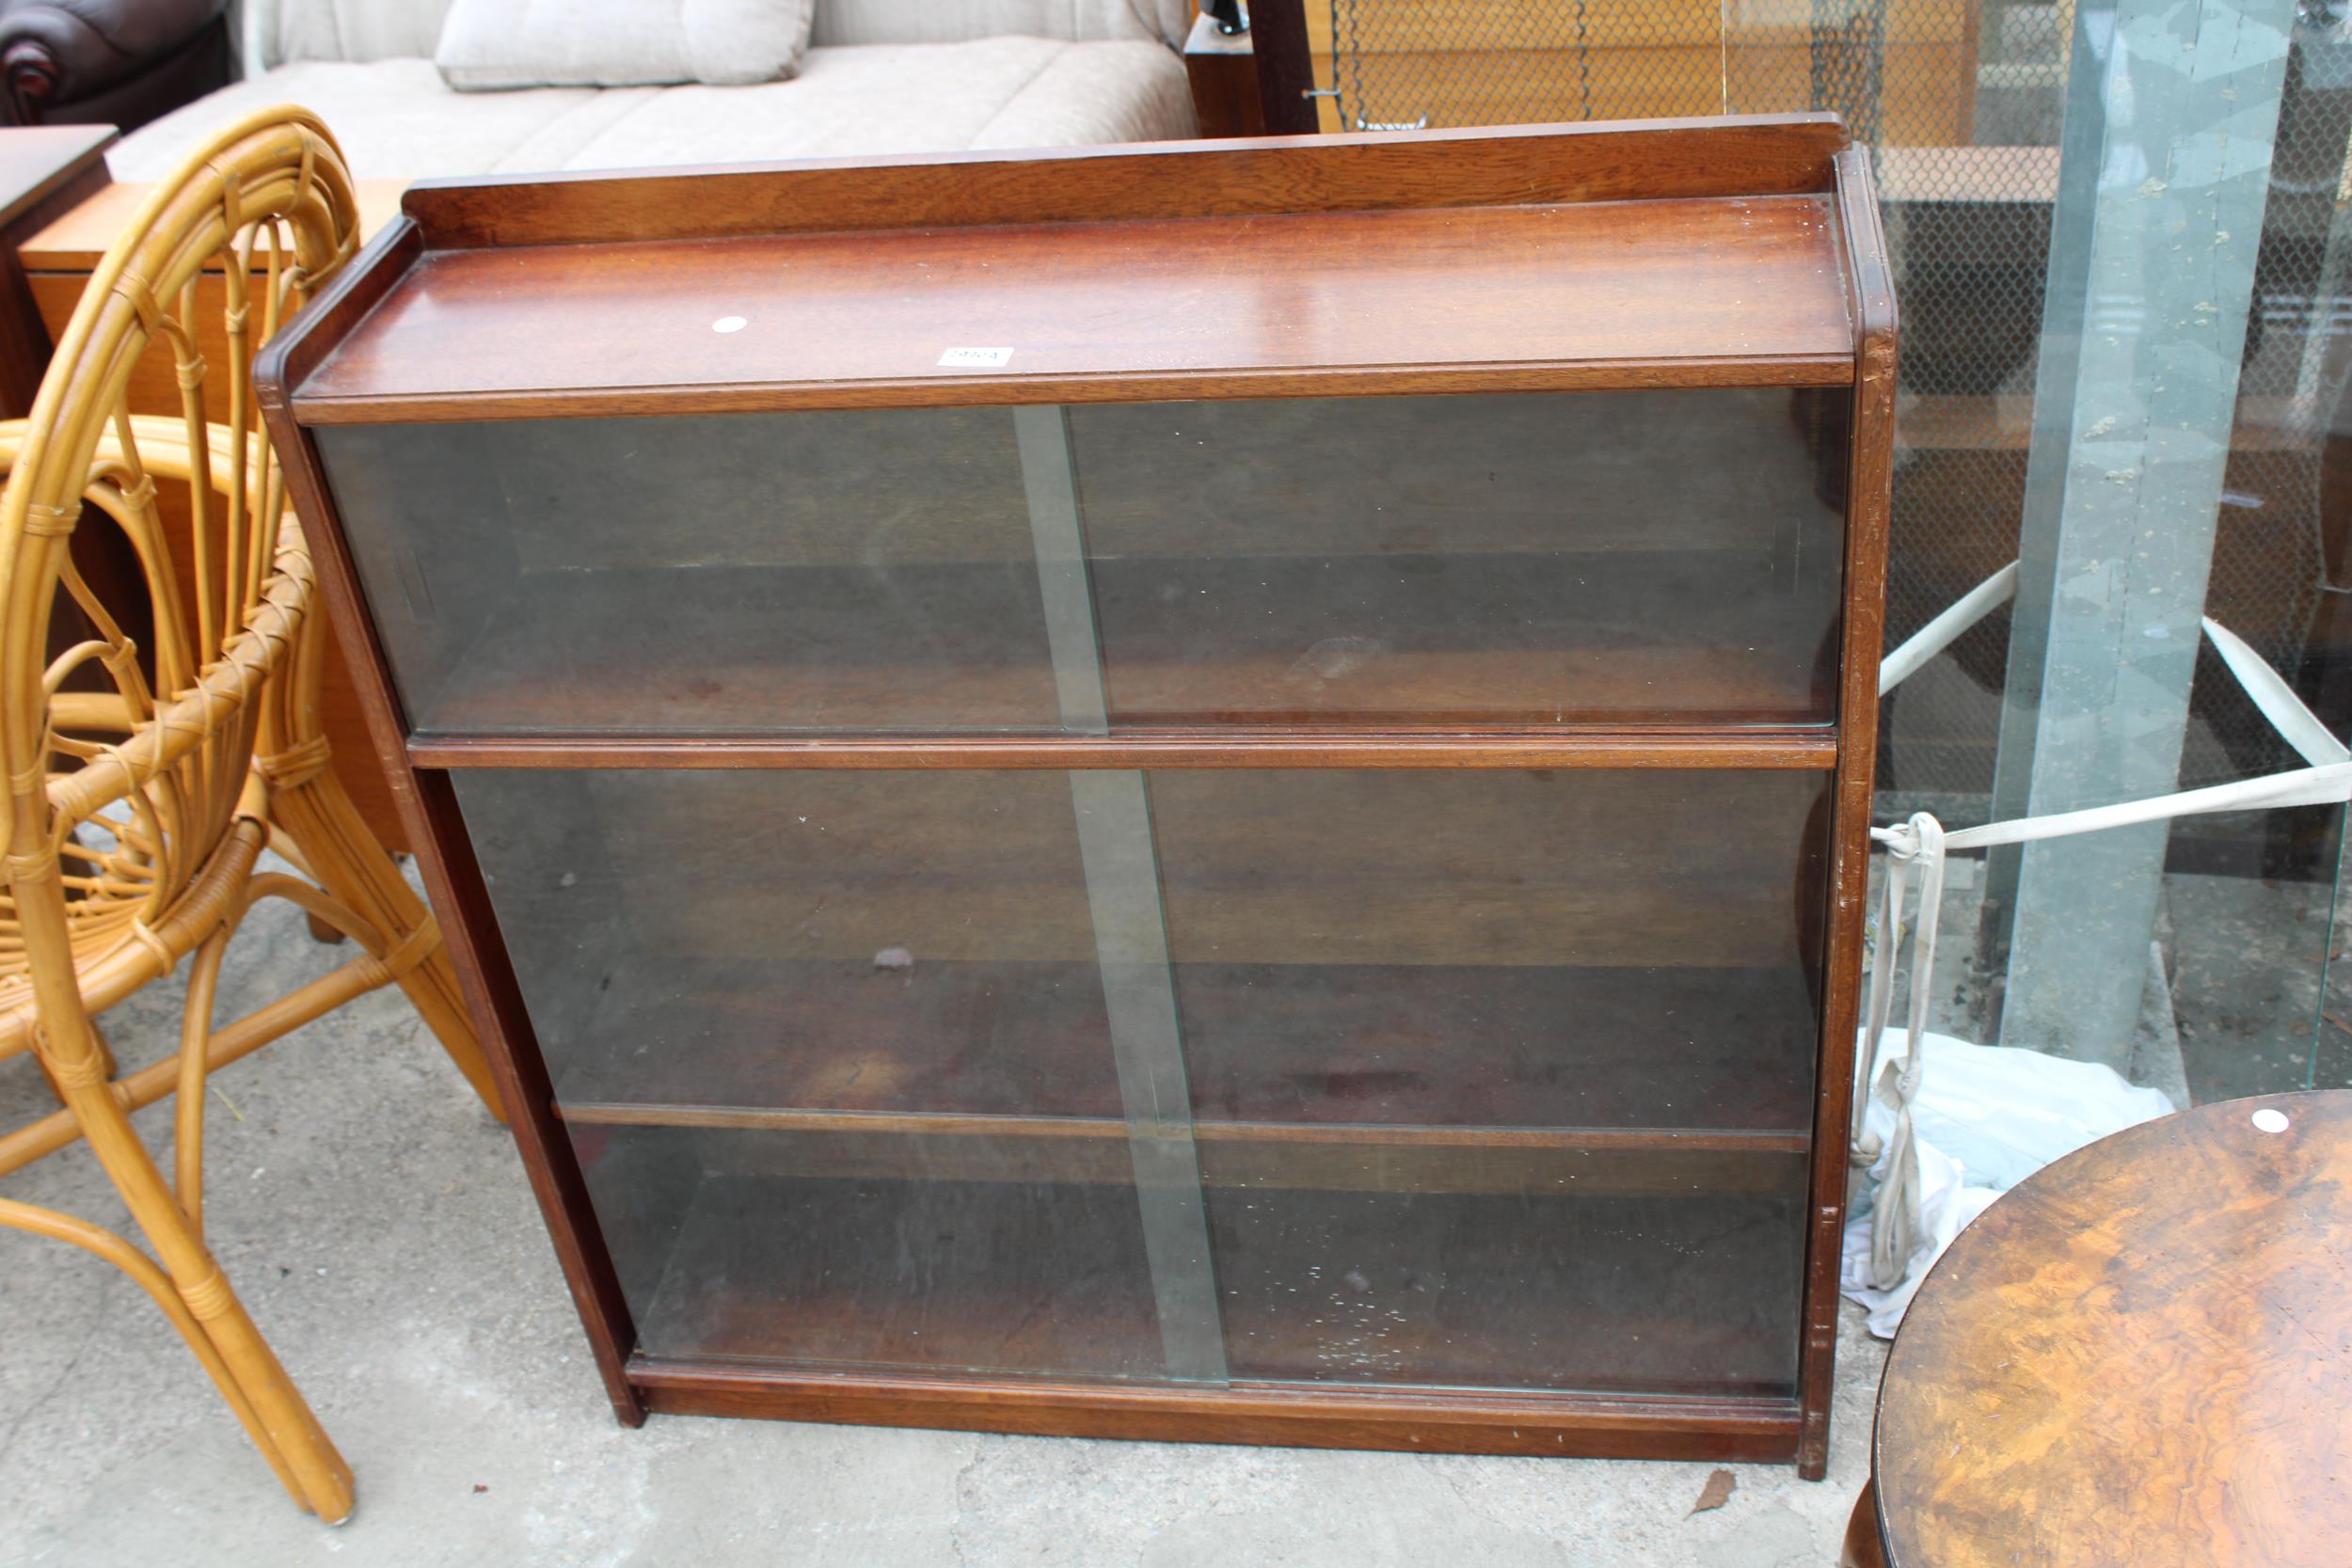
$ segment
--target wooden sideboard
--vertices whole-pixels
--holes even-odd
[[[1191,1439],[1825,1463],[1864,898],[1894,366],[1893,305],[1867,166],[1832,118],[1248,141],[419,185],[364,258],[271,346],[256,376],[349,657],[615,1408]]]

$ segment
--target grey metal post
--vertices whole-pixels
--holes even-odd
[[[2021,540],[2021,562],[1993,807],[1996,819],[2169,792],[2176,783],[2295,10],[2294,0],[2086,0],[2077,8]],[[2026,846],[1995,857],[1988,888],[1994,956],[2007,948],[2000,1040],[2122,1066],[2137,1014],[2159,896],[2168,829],[2158,824]]]

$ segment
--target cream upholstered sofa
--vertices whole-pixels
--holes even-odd
[[[1191,0],[816,0],[810,46],[794,77],[753,86],[554,87],[458,92],[445,85],[433,58],[451,0],[246,0],[243,24],[249,76],[131,134],[108,156],[118,180],[156,179],[210,130],[250,108],[289,101],[313,108],[334,130],[359,178],[410,180],[435,176],[604,168],[1179,138],[1196,134],[1181,46],[1196,8]]]

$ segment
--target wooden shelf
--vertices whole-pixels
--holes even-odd
[[[1778,1196],[1735,1199],[1494,1197],[1372,1193],[1211,1193],[1209,1218],[1228,1356],[1235,1378],[1356,1384],[1785,1395],[1793,1381],[1799,1258],[1788,1229],[1803,1186]],[[1163,1354],[1133,1195],[1112,1188],[1047,1184],[892,1181],[716,1174],[694,1190],[663,1266],[637,1307],[642,1353],[664,1358],[785,1361],[801,1366],[1043,1372],[1156,1382]]]
[[[1811,1122],[1812,1003],[1802,974],[1789,969],[1653,971],[1585,968],[1186,964],[1174,968],[1195,1119],[1236,1130],[1202,1135],[1238,1141],[1320,1130],[1367,1135],[1374,1129],[1480,1133],[1497,1144],[1571,1132],[1593,1147],[1619,1134],[1774,1134],[1802,1148]],[[1123,1138],[1123,1115],[1097,971],[1089,963],[924,962],[902,975],[856,961],[653,960],[618,975],[579,1038],[544,1040],[563,1114],[570,1122],[794,1127],[808,1131],[1020,1133],[1034,1137]]]
[[[1829,649],[1790,645],[1791,593],[1764,558],[1695,560],[1674,552],[1587,558],[1561,554],[1182,561],[1123,558],[1092,565],[1113,718],[1128,723],[1557,723],[1619,720],[1816,725],[1832,717]],[[1057,729],[1060,723],[1034,566],[1025,560],[923,564],[638,568],[524,573],[480,615],[481,632],[437,690],[407,692],[412,721],[425,736],[532,729]],[[1696,594],[1716,610],[1700,623],[1666,613]]]
[[[1378,1193],[1688,1196],[1701,1194],[1753,1195],[1787,1191],[1809,1158],[1809,1140],[1802,1133],[1699,1132],[1669,1129],[1474,1128],[1395,1125],[1342,1127],[1281,1123],[1199,1122],[1193,1126],[1200,1180],[1205,1188]],[[1136,1178],[1129,1125],[1104,1117],[982,1117],[949,1114],[879,1116],[810,1111],[589,1106],[563,1113],[577,1141],[593,1148],[605,1128],[701,1130],[696,1146],[775,1177],[831,1177],[1131,1187]]]

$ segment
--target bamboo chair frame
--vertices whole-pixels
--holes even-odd
[[[371,990],[397,982],[493,1113],[499,1103],[436,924],[336,781],[317,715],[325,643],[310,560],[253,399],[252,354],[358,247],[359,217],[351,178],[331,134],[307,110],[262,110],[224,130],[155,191],[97,268],[58,345],[30,418],[0,426],[0,740],[10,810],[0,914],[0,1058],[31,1051],[60,1102],[59,1110],[0,1137],[0,1176],[86,1139],[154,1253],[82,1218],[0,1197],[0,1224],[77,1245],[128,1273],[172,1322],[295,1501],[330,1523],[349,1515],[352,1474],[229,1285],[203,1240],[203,1126],[208,1073]],[[286,898],[361,949],[335,971],[223,1027],[212,1020],[222,960],[246,911],[265,897]],[[95,1016],[194,955],[177,1053],[135,1072],[118,1069]],[[118,527],[136,559],[154,646],[141,650],[73,563],[70,536],[85,518]],[[216,277],[226,290],[226,396],[207,420],[208,366],[199,345],[199,286]],[[168,355],[183,404],[178,418],[130,412],[132,373],[150,349]],[[176,1094],[171,1178],[167,1180],[129,1119],[131,1111]],[[191,523],[181,562],[159,509],[159,482],[184,489]],[[62,598],[95,633],[54,653],[51,623]],[[263,848],[277,848],[303,876],[256,870]]]

